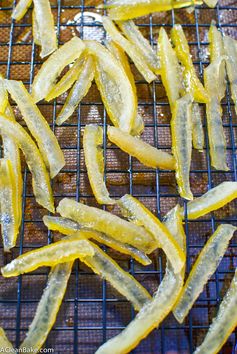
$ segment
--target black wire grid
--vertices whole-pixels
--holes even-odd
[[[82,102],[72,118],[61,127],[55,127],[55,118],[64,100],[58,99],[50,103],[40,102],[39,106],[58,138],[68,163],[60,174],[53,182],[56,205],[62,197],[71,197],[91,205],[97,205],[88,184],[81,145],[82,132],[85,124],[94,122],[102,125],[104,130],[105,169],[108,187],[113,197],[119,197],[126,193],[130,193],[141,200],[154,212],[161,217],[178,202],[186,206],[177,193],[174,172],[148,169],[106,142],[106,129],[108,119],[94,84],[91,92]],[[45,348],[53,348],[54,353],[92,354],[100,344],[121,331],[131,320],[135,314],[130,304],[106,283],[102,281],[82,264],[76,260],[66,294],[55,325],[46,342]],[[237,262],[237,241],[236,236],[231,242],[230,246],[217,271],[208,284],[184,323],[179,326],[171,315],[158,328],[132,352],[145,354],[166,353],[191,353],[202,340],[234,273]],[[156,47],[158,29],[163,24],[168,32],[175,23],[181,23],[189,40],[195,64],[202,78],[204,68],[208,63],[208,44],[207,33],[211,19],[215,20],[219,28],[225,33],[237,38],[236,26],[237,8],[236,3],[222,0],[216,9],[209,9],[205,5],[196,9],[190,14],[184,10],[173,11],[162,15],[158,14],[138,19],[137,24],[150,41],[152,46]],[[10,15],[15,2],[3,0],[0,5],[0,72],[8,78],[23,80],[28,87],[32,82],[36,71],[42,62],[39,56],[39,48],[33,44],[31,34],[31,10],[20,23],[12,21]],[[17,347],[23,339],[32,320],[47,279],[48,269],[39,269],[38,271],[11,279],[0,279],[0,324],[6,331],[8,336]],[[198,196],[225,180],[237,181],[236,154],[237,121],[227,85],[227,94],[223,104],[223,123],[227,139],[229,172],[216,171],[211,168],[204,113],[203,120],[206,137],[206,146],[202,154],[194,151],[191,173],[191,182],[194,195]],[[171,147],[169,124],[170,120],[170,110],[163,89],[159,80],[149,85],[134,71],[136,79],[139,99],[139,110],[145,121],[144,139],[158,147],[169,151]],[[83,38],[105,40],[105,34],[98,18],[90,13],[103,13],[95,9],[96,1],[63,1],[59,0],[51,3],[55,17],[58,37],[61,44],[76,34]],[[50,243],[57,234],[48,232],[42,222],[42,217],[46,212],[35,203],[31,190],[30,175],[24,166],[23,220],[18,244],[11,254],[5,255],[1,252],[1,264],[5,264],[15,257],[31,249]],[[187,272],[206,241],[220,223],[230,223],[237,225],[236,204],[233,202],[222,210],[195,221],[185,220],[185,229],[187,237]],[[108,249],[103,248],[110,254],[125,268],[152,292],[156,290],[163,276],[165,268],[165,256],[160,252],[152,256],[153,264],[148,267],[142,267],[132,260]],[[237,353],[236,331],[227,342],[223,349],[223,353]],[[16,117],[21,121],[19,113],[15,107]]]

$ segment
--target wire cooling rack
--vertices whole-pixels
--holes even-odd
[[[85,124],[96,123],[102,125],[104,132],[105,167],[107,184],[112,196],[117,197],[130,193],[137,197],[155,213],[161,217],[178,202],[185,205],[177,193],[174,173],[148,169],[107,142],[106,137],[106,126],[109,121],[94,84],[89,93],[80,105],[72,118],[61,127],[55,127],[55,119],[65,99],[62,97],[50,103],[40,103],[39,107],[54,131],[65,154],[66,166],[53,182],[53,187],[56,204],[63,197],[71,197],[91,205],[96,205],[87,179],[82,148],[82,134]],[[44,347],[53,349],[55,353],[92,354],[100,344],[121,331],[131,320],[135,314],[129,303],[106,283],[102,281],[82,264],[76,261],[63,304],[58,315],[57,321]],[[163,322],[159,329],[155,331],[135,349],[133,353],[149,354],[168,353],[191,353],[202,340],[225,292],[230,282],[237,264],[237,240],[235,236],[216,273],[205,288],[183,325],[178,325],[171,315]],[[223,32],[236,38],[237,5],[235,1],[222,0],[214,11],[204,5],[190,13],[184,9],[145,17],[136,21],[143,33],[155,48],[159,29],[162,24],[168,31],[176,23],[182,23],[188,39],[196,67],[202,77],[203,69],[208,63],[208,45],[207,32],[212,18]],[[31,30],[31,8],[20,24],[12,21],[10,15],[15,2],[4,0],[0,4],[0,72],[8,78],[22,80],[29,87],[42,61],[39,56],[39,48],[33,44]],[[48,269],[42,268],[36,272],[10,279],[0,278],[0,325],[5,329],[10,340],[18,347],[24,337],[33,317],[47,279]],[[237,180],[236,157],[237,119],[227,86],[227,95],[223,103],[223,123],[228,145],[228,172],[221,172],[213,170],[210,165],[207,133],[204,153],[194,151],[191,172],[191,185],[195,196],[199,196],[207,190],[226,180]],[[171,147],[170,128],[170,110],[160,81],[147,85],[132,65],[136,80],[139,100],[139,111],[145,121],[144,139],[162,149],[170,151]],[[63,43],[76,34],[85,39],[95,39],[103,41],[105,36],[98,14],[103,14],[94,8],[100,2],[95,0],[61,1],[52,2],[59,43]],[[42,216],[47,212],[36,204],[32,194],[30,174],[23,165],[24,180],[23,221],[17,246],[11,253],[4,256],[1,248],[1,265],[5,264],[18,255],[32,249],[51,242],[59,235],[47,231],[42,222]],[[187,236],[187,272],[204,244],[220,223],[231,223],[237,225],[236,206],[234,202],[223,209],[196,221],[185,220],[185,228]],[[129,271],[145,286],[153,293],[157,288],[163,276],[165,268],[165,258],[161,251],[152,255],[153,265],[148,267],[143,267],[127,257],[113,251],[106,249],[119,263],[123,268]],[[237,336],[234,332],[223,348],[223,353],[236,353]],[[15,107],[16,118],[23,124],[19,113]],[[203,109],[203,121],[206,132],[205,117]]]

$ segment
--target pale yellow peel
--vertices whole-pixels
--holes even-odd
[[[11,160],[1,159],[0,162],[0,198],[1,230],[3,241],[4,251],[7,252],[12,248],[15,247],[18,234],[19,230],[18,215],[17,192],[16,185],[17,187],[17,176],[15,175]]]
[[[110,257],[97,246],[91,242],[89,243],[93,248],[94,252],[94,256],[88,256],[83,259],[83,262],[93,269],[93,271],[110,282],[112,286],[130,301],[136,310],[140,310],[145,304],[150,302],[152,298],[148,292],[134,277],[124,270]]]
[[[38,27],[38,32],[40,40],[41,49],[40,56],[43,58],[47,56],[56,50],[58,45],[57,43],[57,39],[56,32],[54,26],[54,20],[53,15],[51,9],[50,1],[48,0],[33,0],[34,5],[35,17],[36,22]]]
[[[184,198],[189,200],[193,200],[193,195],[190,188],[190,172],[192,149],[192,117],[191,113],[192,105],[192,97],[188,94],[176,101],[175,105],[173,110],[171,123],[172,143],[172,149],[174,157],[176,161],[176,179],[178,184],[179,190],[180,195]]]
[[[32,31],[33,39],[35,44],[41,46],[41,40],[39,31],[39,27],[37,21],[35,13],[35,11],[33,8],[32,15]]]
[[[185,257],[184,253],[165,225],[161,223],[159,219],[153,214],[140,202],[135,198],[130,195],[124,195],[118,202],[119,206],[124,209],[129,213],[130,217],[134,219],[148,231],[154,238],[162,249],[166,255],[169,261],[172,265],[174,273],[179,273],[183,267],[185,263]]]
[[[137,48],[136,45],[128,41],[118,30],[115,25],[111,20],[109,17],[104,16],[103,19],[103,25],[106,31],[117,44],[121,46],[133,61],[135,65],[147,82],[150,83],[156,79],[156,75],[152,72],[141,54]]]
[[[212,22],[208,33],[208,37],[210,44],[209,43],[210,58],[210,62],[212,63],[221,58],[219,57],[224,57],[225,55],[225,51],[223,38],[221,33],[216,27],[214,23],[215,22]],[[218,88],[218,92],[220,100],[225,96],[226,86],[226,67],[224,59],[220,65],[220,66],[218,78],[219,82]]]
[[[132,19],[138,17],[147,15],[151,13],[168,11],[172,9],[186,7],[190,6],[199,5],[203,3],[201,0],[174,0],[176,1],[170,0],[110,0],[105,7],[108,8],[108,12],[110,17],[115,20],[125,20]]]
[[[50,179],[43,160],[39,151],[35,143],[19,123],[12,121],[8,118],[6,116],[0,115],[0,130],[5,134],[11,137],[16,143],[23,152],[25,156],[27,164],[32,174],[32,178],[33,192],[38,203],[50,211],[54,213],[54,203],[52,191],[50,183]]]
[[[12,18],[16,20],[17,21],[21,20],[24,16],[28,10],[28,9],[31,5],[32,4],[32,0],[19,0],[17,4],[12,13]]]
[[[183,276],[184,272],[182,269],[181,273],[174,274],[171,264],[168,262],[165,275],[156,292],[153,297],[153,300],[144,305],[133,321],[119,334],[102,345],[96,352],[96,354],[109,354],[113,353],[120,354],[124,354],[128,353],[139,344],[140,341],[144,338],[155,328],[157,328],[172,309],[178,297],[183,284]],[[167,217],[165,223],[167,227],[170,227],[169,231],[174,232],[173,236],[181,248],[184,253],[185,251],[185,236],[182,227],[182,223],[181,219],[178,215],[179,211],[179,207],[175,207]]]
[[[192,135],[193,147],[201,152],[203,151],[204,145],[204,132],[201,113],[201,108],[198,103],[193,103],[192,108]]]
[[[76,59],[80,57],[85,48],[85,44],[77,36],[68,41],[56,51],[44,62],[39,71],[35,77],[32,86],[32,96],[35,103],[45,98],[49,94],[52,89],[57,78],[65,67],[71,63]]]
[[[41,348],[45,341],[50,331],[54,324],[63,299],[71,272],[73,262],[69,262],[67,263],[63,263],[52,267],[48,279],[46,286],[37,307],[36,313],[29,327],[26,337],[21,344],[20,348],[31,348],[37,351]]]
[[[221,170],[228,171],[229,169],[227,165],[227,158],[226,139],[222,119],[222,108],[220,99],[219,94],[219,89],[220,85],[219,81],[221,66],[223,60],[221,57],[216,61],[210,64],[204,71],[204,79],[205,87],[209,95],[210,101],[206,105],[206,112],[208,133],[210,153],[211,161],[211,165],[217,170]]]
[[[182,90],[181,75],[180,77],[181,68],[179,64],[177,56],[170,42],[167,34],[163,26],[160,30],[158,40],[158,51],[157,55],[159,56],[160,62],[161,72],[160,72],[163,85],[164,85],[169,102],[172,110],[174,106],[176,101],[180,98],[180,94]]]
[[[159,74],[160,72],[160,65],[158,56],[156,54],[151,46],[149,42],[143,35],[139,29],[132,20],[127,20],[129,21],[119,21],[117,22],[120,28],[129,41],[134,44],[139,52],[140,52],[148,66],[155,74]]]
[[[81,55],[72,65],[65,75],[58,81],[46,97],[44,100],[49,101],[61,95],[67,91],[74,83],[77,80],[81,73],[84,68],[84,63],[87,59],[88,55]]]
[[[9,137],[9,135],[2,134],[4,157],[5,159],[9,159],[11,162],[13,171],[15,178],[15,184],[16,182],[15,189],[15,197],[16,201],[15,201],[17,208],[17,221],[18,227],[20,227],[22,219],[22,199],[23,183],[21,167],[21,163],[20,152],[18,147],[13,138]]]
[[[137,103],[136,95],[128,78],[122,66],[118,61],[111,53],[111,52],[99,43],[95,41],[85,41],[87,47],[90,53],[94,56],[96,64],[95,69],[95,80],[107,112],[111,120],[115,126],[119,126],[121,130],[129,133],[133,126],[137,111],[136,101]]]
[[[89,180],[93,193],[96,199],[99,204],[113,204],[116,202],[110,198],[104,179],[104,165],[103,148],[102,150],[103,142],[103,130],[100,126],[94,125],[86,125],[84,132],[83,139],[83,145],[85,160],[86,167]]]
[[[209,239],[200,253],[194,265],[182,290],[178,300],[174,309],[173,310],[174,315],[179,322],[182,323],[192,307],[194,303],[202,291],[205,285],[216,270],[228,246],[230,240],[237,229],[237,228],[231,225],[227,224],[221,224],[215,232]]]
[[[70,91],[68,95],[65,103],[56,120],[56,125],[60,125],[66,121],[74,112],[77,107],[83,98],[88,92],[91,86],[92,82],[94,78],[94,68],[95,64],[92,56],[88,56],[83,63],[79,74],[76,81]]]
[[[228,80],[230,84],[231,93],[231,97],[235,105],[235,112],[237,112],[237,64],[236,66],[237,60],[237,45],[236,40],[228,36],[224,36],[223,38],[224,44],[224,49],[226,57],[226,65]]]
[[[124,70],[128,77],[134,92],[135,101],[134,105],[138,106],[137,105],[137,91],[134,76],[131,70],[127,55],[126,54],[122,48],[116,43],[111,40],[106,42],[106,46],[115,57],[122,65]],[[139,114],[137,113],[133,123],[133,126],[131,130],[131,135],[136,136],[140,136],[144,129],[144,122],[143,117]]]
[[[4,113],[7,107],[8,103],[8,96],[7,92],[5,88],[4,81],[2,76],[0,73],[0,113]]]
[[[2,275],[5,277],[10,277],[15,276],[26,273],[31,272],[36,269],[43,266],[54,266],[58,264],[72,261],[78,258],[82,258],[81,259],[87,255],[93,255],[94,253],[93,249],[89,243],[86,239],[78,239],[75,233],[75,237],[70,239],[65,239],[23,254],[16,258],[11,262],[2,268],[1,269]],[[83,231],[78,231],[78,232],[83,238]]]
[[[110,237],[103,233],[97,231],[93,231],[93,233],[90,232],[86,234],[86,238],[91,237],[98,242],[107,246],[115,250],[120,252],[120,253],[129,255],[135,259],[135,260],[144,265],[148,265],[151,264],[151,261],[147,255],[141,251],[134,247],[126,243],[121,242]],[[69,219],[64,218],[60,217],[44,216],[43,219],[44,224],[51,230],[57,231],[61,233],[66,235],[70,235],[76,232],[81,229],[80,224]]]
[[[64,167],[65,163],[64,155],[54,134],[50,128],[49,124],[43,116],[30,95],[21,81],[9,80],[5,80],[5,84],[10,94],[13,99],[17,104],[24,119],[32,135],[35,139],[39,147],[39,149],[46,165],[49,169],[51,178],[54,178],[60,171]]]
[[[237,198],[237,182],[226,181],[211,189],[200,197],[197,198],[187,203],[187,215],[188,219],[192,220],[196,219],[213,211],[219,209],[233,200]],[[184,209],[181,209],[182,214],[184,218]]]
[[[207,5],[211,8],[215,8],[218,2],[218,0],[204,0],[204,4],[205,2],[206,4]]]
[[[2,353],[9,353],[13,352],[14,349],[12,344],[11,343],[8,339],[3,328],[0,327],[0,348],[6,350]]]
[[[175,161],[174,157],[170,154],[164,151],[157,149],[139,138],[131,136],[130,134],[123,132],[118,128],[110,126],[108,126],[108,136],[109,140],[119,147],[120,149],[124,151],[130,155],[135,157],[143,164],[148,167],[164,169],[173,170],[175,169]]]
[[[3,150],[3,154],[5,159],[9,159],[11,161],[13,170],[15,176],[16,190],[16,196],[15,194],[17,209],[17,219],[18,227],[20,227],[22,218],[22,198],[23,182],[21,168],[21,161],[19,149],[13,137],[12,139],[9,135],[2,132],[1,134],[2,138]],[[12,109],[8,101],[8,96],[7,91],[5,88],[5,84],[2,88],[3,90],[3,95],[0,94],[0,107],[3,99],[4,101],[7,96],[7,104],[4,113],[10,120],[15,121],[15,117]],[[1,73],[0,75],[0,79],[2,79]],[[3,83],[4,84],[4,80]]]
[[[176,24],[171,31],[171,39],[175,46],[175,50],[178,57],[181,63],[185,69],[184,75],[184,79],[186,87],[186,91],[191,94],[196,102],[205,103],[209,102],[209,96],[202,84],[197,75],[192,61],[188,43],[181,25]]]
[[[143,228],[133,224],[115,215],[103,210],[88,206],[70,199],[66,198],[60,201],[57,211],[62,216],[73,220],[79,223],[83,227],[90,228],[97,231],[102,232],[115,239],[122,242],[127,243],[137,248],[146,253],[150,253],[152,251],[156,248],[156,243],[151,235]]]
[[[210,353],[215,354],[219,353],[222,347],[236,327],[237,325],[237,268],[235,274],[232,281],[230,286],[221,303],[216,317],[214,318],[205,338],[201,345],[195,350],[194,354],[205,354]]]

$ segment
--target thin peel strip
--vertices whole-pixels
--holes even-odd
[[[85,60],[82,66],[81,70],[77,79],[70,91],[68,95],[65,103],[56,120],[56,125],[60,125],[68,119],[74,112],[76,108],[84,97],[85,97],[89,90],[91,86],[92,82],[94,78],[94,61],[92,57],[88,56]]]
[[[208,133],[210,152],[211,160],[211,164],[215,169],[220,170],[228,171],[229,169],[227,165],[227,159],[226,140],[223,126],[222,117],[222,109],[219,94],[219,76],[220,66],[223,59],[219,58],[216,62],[211,63],[204,71],[204,77],[205,87],[209,95],[210,101],[206,105],[206,112]]]
[[[2,133],[3,154],[5,159],[9,159],[11,161],[14,173],[16,177],[16,198],[18,227],[20,227],[22,219],[22,198],[23,182],[21,168],[21,161],[19,149],[14,139],[13,139],[7,134]],[[7,104],[4,113],[10,120],[15,121],[15,117],[12,109],[8,101],[8,97],[7,90],[5,89],[4,80],[3,82],[3,96],[0,95],[0,99],[5,99],[4,96],[7,96]],[[2,77],[0,74],[0,80]]]
[[[84,132],[83,139],[83,145],[85,161],[88,176],[91,188],[96,199],[99,204],[113,204],[116,202],[110,198],[104,179],[104,165],[103,148],[102,150],[103,142],[103,130],[100,126],[96,125],[86,125]]]
[[[39,27],[37,21],[35,13],[35,9],[33,9],[32,12],[32,31],[33,39],[35,44],[41,46],[41,40],[39,31]]]
[[[43,158],[45,163],[49,170],[51,178],[54,178],[64,166],[65,162],[64,155],[59,145],[58,141],[45,118],[43,116],[30,95],[21,81],[5,80],[5,84],[12,98],[16,102],[24,120],[26,123],[32,135],[35,139],[38,145]]]
[[[161,72],[161,76],[162,82],[165,88],[168,99],[172,110],[174,106],[176,101],[180,98],[180,94],[182,89],[181,77],[181,68],[179,64],[177,56],[170,42],[167,34],[163,26],[160,30],[158,40],[158,55],[160,59]]]
[[[153,329],[158,327],[163,320],[169,313],[172,309],[178,297],[183,284],[183,270],[181,274],[174,274],[172,267],[168,262],[165,275],[156,292],[153,297],[153,301],[146,303],[135,318],[122,332],[105,343],[96,351],[96,354],[109,354],[113,353],[118,354],[124,354],[128,353],[139,344],[139,342],[149,334]],[[177,230],[181,230],[182,226],[182,222],[179,216],[176,220],[179,225],[175,228],[173,222],[169,224],[169,219],[165,222],[167,227],[171,226],[170,232],[175,230],[175,234],[173,236],[182,248],[183,252],[185,252],[185,240],[183,236],[183,230],[181,234],[176,233]],[[178,215],[179,211],[178,208],[174,210],[174,215]]]
[[[186,282],[182,290],[178,300],[173,311],[173,313],[178,322],[182,323],[192,307],[194,303],[202,291],[205,285],[216,270],[224,255],[224,254],[228,247],[229,242],[237,228],[231,225],[227,224],[222,224],[216,229],[215,233],[211,236],[198,256],[197,260],[194,264]]]
[[[32,322],[29,327],[26,337],[21,344],[20,348],[32,348],[35,350],[39,350],[43,345],[48,335],[56,320],[57,315],[59,310],[62,303],[63,298],[66,291],[69,278],[71,273],[73,262],[66,262],[52,267],[51,271],[48,278],[47,283],[41,298],[38,304],[36,312]]]
[[[134,91],[135,101],[134,105],[138,106],[137,99],[137,91],[134,76],[131,70],[127,55],[126,54],[122,48],[116,43],[111,40],[106,42],[107,47],[117,60],[121,63],[126,74],[131,84],[133,91]],[[133,126],[131,130],[131,135],[136,136],[140,136],[144,129],[144,121],[142,117],[139,113],[137,113],[133,123]]]
[[[73,38],[67,42],[51,55],[42,65],[39,71],[35,77],[32,86],[32,96],[35,103],[45,98],[49,93],[52,89],[57,78],[65,67],[71,63],[76,59],[80,57],[85,48],[85,44],[77,37]]]
[[[107,32],[116,43],[121,46],[133,61],[135,65],[144,78],[148,83],[150,83],[156,79],[156,75],[151,71],[144,59],[139,52],[134,44],[130,42],[119,32],[114,24],[110,19],[109,17],[104,16],[103,19],[103,25],[105,29]]]
[[[190,188],[190,182],[189,178],[191,162],[192,148],[192,116],[191,112],[192,106],[192,97],[188,94],[178,100],[177,100],[173,110],[171,123],[172,143],[172,149],[174,157],[176,161],[176,178],[178,185],[180,194],[183,198],[191,200],[193,199],[193,195]]]
[[[17,217],[17,221],[18,227],[20,227],[22,219],[22,200],[23,182],[21,168],[21,164],[20,153],[17,144],[15,144],[14,140],[7,135],[3,134],[2,133],[2,137],[4,152],[4,158],[8,159],[11,161],[15,177],[16,189],[16,195]]]
[[[152,298],[145,288],[131,275],[127,272],[126,272],[110,257],[97,246],[90,241],[90,245],[92,245],[94,252],[94,256],[86,256],[82,261],[89,266],[96,273],[107,280],[118,291],[130,301],[136,310],[140,310],[144,305],[145,303],[150,302]]]
[[[237,114],[237,64],[236,66],[237,60],[237,45],[236,40],[228,36],[223,36],[225,55],[227,56],[226,60],[226,64],[227,74],[230,85],[231,93],[231,97],[235,105],[235,111]]]
[[[67,91],[75,82],[78,78],[80,74],[83,69],[83,65],[86,59],[87,59],[87,55],[82,54],[72,65],[65,75],[57,82],[45,99],[47,101],[49,101],[61,95]]]
[[[2,275],[5,277],[11,277],[30,272],[40,267],[45,266],[54,266],[58,264],[72,261],[78,258],[82,259],[87,255],[93,255],[94,253],[93,249],[89,243],[86,239],[78,239],[76,233],[74,239],[73,237],[69,240],[65,239],[37,249],[26,253],[21,255],[2,268],[1,269]],[[83,231],[79,231],[77,233],[83,237]]]
[[[118,202],[119,206],[127,211],[131,218],[135,219],[140,225],[143,225],[146,230],[152,235],[164,252],[171,263],[175,274],[180,272],[183,267],[185,263],[185,256],[182,250],[165,225],[161,223],[159,219],[154,216],[144,205],[135,198],[130,195],[124,195]]]
[[[194,220],[198,218],[222,207],[233,200],[237,198],[237,182],[226,181],[211,189],[200,197],[193,200],[187,203],[187,216],[189,220]],[[182,214],[184,218],[184,209],[181,209]]]
[[[123,68],[119,62],[111,53],[111,52],[99,43],[95,41],[85,41],[90,53],[94,56],[96,64],[95,67],[95,80],[107,112],[111,120],[115,126],[119,126],[122,131],[130,132],[133,126],[135,117],[137,112],[136,101],[137,103],[136,95],[128,78]]]
[[[127,133],[123,132],[118,128],[110,126],[108,126],[108,136],[109,140],[119,147],[120,149],[124,151],[130,155],[135,157],[143,164],[148,167],[164,169],[173,170],[175,169],[175,161],[174,157],[170,154],[161,150],[157,149],[149,144],[141,140],[140,138],[134,137]]]
[[[203,86],[196,73],[191,57],[188,43],[182,28],[182,26],[177,24],[172,28],[171,33],[171,39],[175,46],[175,50],[178,57],[185,69],[185,74],[184,72],[186,87],[187,85],[186,91],[190,93],[193,97],[196,102],[207,103],[209,100],[208,94]]]
[[[54,213],[54,206],[53,195],[50,183],[50,179],[43,160],[39,151],[35,143],[19,123],[12,121],[8,118],[6,116],[0,115],[0,130],[5,134],[12,138],[18,146],[22,151],[25,156],[28,167],[32,174],[32,178],[33,192],[38,203],[50,211]]]
[[[198,103],[193,103],[192,108],[192,135],[193,147],[198,150],[201,151],[203,151],[204,145],[204,131],[202,122],[201,109],[201,108]]]
[[[118,21],[117,23],[124,34],[130,42],[134,44],[139,52],[140,52],[147,64],[150,68],[155,74],[159,74],[160,72],[160,66],[159,59],[155,53],[149,42],[143,35],[139,29],[132,20],[128,20],[130,21]]]
[[[151,235],[143,228],[133,224],[115,215],[103,210],[88,206],[70,199],[64,197],[60,202],[57,208],[57,212],[62,216],[73,220],[79,223],[83,227],[90,228],[97,231],[102,232],[115,239],[121,242],[127,243],[131,245],[148,254],[155,249],[156,243]]]
[[[126,20],[147,15],[154,12],[161,12],[168,11],[172,9],[186,7],[190,6],[199,5],[204,2],[200,0],[181,0],[177,1],[169,0],[126,0],[111,0],[103,7],[108,8],[108,12],[110,17],[115,20]]]
[[[17,4],[12,13],[12,18],[16,20],[17,21],[21,20],[24,16],[28,10],[28,9],[31,5],[33,0],[19,0]]]
[[[51,9],[50,1],[48,0],[33,0],[34,6],[35,15],[35,19],[37,23],[38,28],[38,32],[40,37],[41,50],[40,55],[43,58],[47,56],[56,50],[58,45],[57,44],[57,39],[56,32],[54,26],[54,20],[53,15]]]
[[[12,160],[2,159],[0,161],[0,173],[1,177],[0,182],[0,201],[1,229],[3,240],[4,251],[7,252],[16,245],[16,242],[19,230],[18,217],[18,208],[16,196],[17,196],[17,192],[16,188],[17,184],[16,178],[11,161]]]
[[[231,284],[220,305],[217,315],[213,320],[211,324],[204,340],[200,346],[195,350],[194,354],[203,354],[210,353],[217,354],[220,350],[237,325],[237,268],[235,274],[232,280]]]
[[[144,265],[148,265],[151,264],[151,261],[146,254],[134,247],[126,243],[123,243],[108,236],[103,233],[97,231],[93,231],[93,233],[89,233],[85,236],[91,237],[98,242],[116,250],[123,254],[127,254],[134,258],[135,260]],[[43,219],[44,224],[46,225],[48,229],[59,232],[66,235],[70,235],[80,230],[81,228],[80,224],[69,219],[64,218],[60,217],[44,216]],[[86,230],[85,228],[82,230]]]
[[[219,59],[220,57],[224,57],[225,55],[225,51],[223,38],[221,33],[216,27],[214,22],[212,21],[208,34],[208,38],[210,43],[209,45],[210,57],[210,62],[212,63]],[[225,95],[226,89],[226,67],[224,59],[220,65],[219,76],[218,80],[219,80],[218,92],[220,101]]]

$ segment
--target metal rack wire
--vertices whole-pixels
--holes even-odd
[[[55,118],[64,100],[59,99],[49,103],[40,103],[39,106],[57,136],[64,151],[67,163],[63,171],[53,182],[53,186],[56,203],[63,197],[68,196],[92,205],[97,205],[88,184],[81,146],[81,136],[85,124],[95,122],[102,125],[104,130],[104,147],[107,184],[113,196],[119,197],[126,193],[130,193],[137,197],[161,218],[177,202],[183,203],[179,197],[175,185],[174,174],[167,171],[152,170],[142,167],[138,162],[107,143],[106,136],[107,116],[95,86],[83,101],[74,116],[61,127],[55,127]],[[130,305],[104,281],[100,280],[79,262],[75,262],[74,268],[66,295],[56,323],[44,347],[53,348],[55,353],[91,354],[100,344],[123,329],[135,314]],[[167,353],[173,351],[180,353],[192,353],[194,349],[202,340],[206,331],[237,266],[237,240],[235,236],[217,271],[208,284],[183,325],[178,325],[171,316],[132,352],[137,353],[148,354]],[[184,10],[173,11],[162,15],[152,15],[138,20],[137,24],[155,47],[159,26],[164,25],[168,30],[177,22],[181,23],[189,40],[194,60],[201,76],[204,68],[208,63],[207,49],[208,43],[206,34],[212,18],[216,20],[218,27],[225,33],[237,37],[236,26],[237,8],[236,3],[228,0],[222,0],[214,11],[204,6],[195,9],[190,15]],[[30,20],[31,12],[19,23],[12,22],[10,15],[15,2],[3,0],[0,5],[0,72],[8,78],[23,80],[26,85],[31,85],[35,73],[41,62],[38,49],[32,42]],[[47,278],[48,269],[41,269],[36,272],[11,280],[0,279],[0,323],[17,348],[22,340],[32,319]],[[228,144],[228,163],[230,170],[226,172],[212,170],[210,163],[207,133],[204,153],[194,152],[191,174],[192,187],[195,197],[225,180],[237,180],[236,142],[237,136],[237,120],[227,86],[227,95],[223,103],[223,122]],[[135,74],[139,99],[139,111],[144,116],[145,124],[144,139],[162,149],[170,150],[171,146],[169,129],[170,111],[162,86],[159,80],[148,86],[133,68]],[[74,34],[78,34],[82,38],[105,39],[105,34],[101,25],[96,19],[88,19],[88,12],[97,14],[96,1],[82,0],[58,0],[51,3],[55,17],[59,42],[63,43]],[[50,243],[57,234],[48,232],[42,222],[42,216],[46,213],[35,202],[31,190],[30,175],[25,167],[24,177],[23,220],[18,245],[12,254],[4,256],[1,249],[1,264],[5,263],[25,251]],[[185,220],[185,228],[187,236],[187,271],[189,271],[193,261],[210,234],[214,231],[218,224],[228,222],[237,225],[236,204],[232,203],[221,211],[196,221]],[[128,270],[153,293],[163,277],[165,260],[162,252],[153,255],[153,265],[145,268],[140,266],[133,260],[107,249],[107,250],[124,268]],[[237,337],[236,333],[231,336],[223,349],[223,353],[236,353]],[[16,117],[21,120],[16,109]]]

